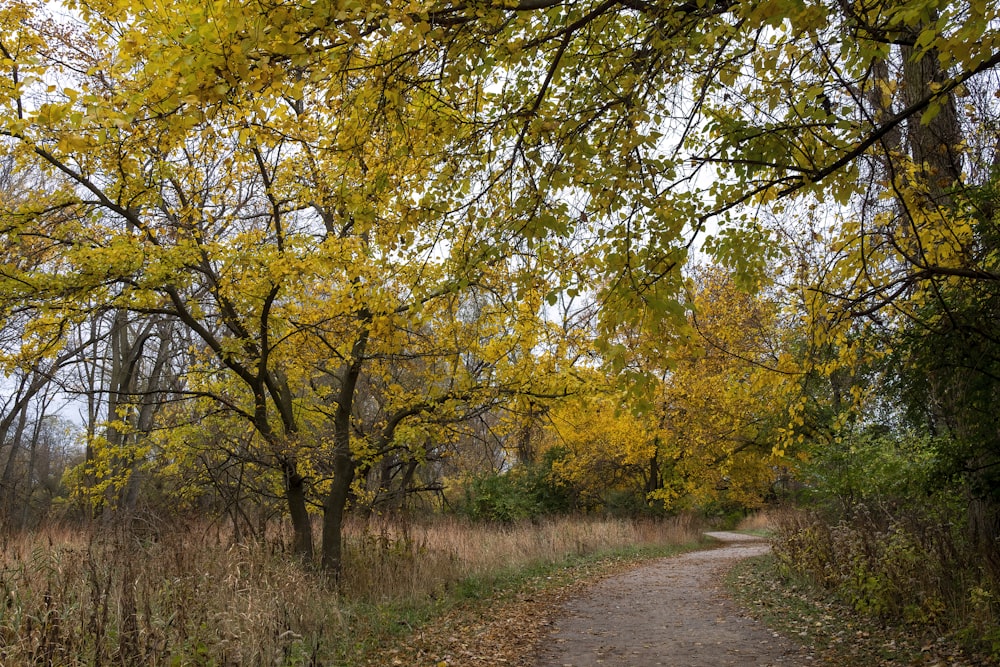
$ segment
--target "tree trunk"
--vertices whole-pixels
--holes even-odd
[[[910,153],[919,173],[927,184],[935,204],[945,204],[947,197],[946,192],[962,177],[961,157],[957,148],[961,140],[961,134],[954,95],[949,93],[944,99],[937,114],[926,125],[918,113],[907,121],[907,137]],[[942,71],[937,53],[933,51],[924,54],[915,60],[915,49],[911,47],[901,47],[904,82],[904,104],[908,106],[921,100],[931,94],[933,85],[945,82],[948,78],[947,73]]]
[[[43,418],[44,412],[44,407],[38,410],[38,417],[33,426],[32,436],[29,445],[29,456],[27,466],[27,488],[24,500],[22,506],[21,527],[27,526],[31,513],[31,505],[34,489],[33,479],[43,479],[43,476],[34,474],[37,461],[37,451],[44,422]]]
[[[364,328],[354,343],[350,362],[344,366],[334,419],[334,441],[333,478],[330,490],[324,502],[324,510],[321,564],[324,570],[339,580],[343,567],[343,521],[356,469],[356,463],[351,447],[351,420],[354,398],[358,381],[361,375],[369,334]]]
[[[343,525],[351,486],[354,478],[355,464],[353,457],[349,452],[345,455],[342,451],[334,455],[334,473],[331,488],[324,503],[324,510],[322,544],[322,568],[339,580],[343,570]]]
[[[0,479],[0,486],[3,490],[3,505],[5,510],[2,514],[6,517],[10,517],[12,508],[17,505],[16,491],[14,483],[14,473],[18,455],[22,446],[24,432],[28,422],[28,402],[24,401],[18,411],[18,417],[13,436],[10,440],[10,451]]]
[[[528,412],[524,422],[518,434],[516,444],[517,454],[519,462],[523,464],[530,464],[535,462],[536,456],[533,439],[533,433],[536,415],[534,402],[529,401],[528,408]]]
[[[13,472],[22,442],[24,430],[27,424],[27,412],[30,402],[47,384],[47,376],[36,367],[22,377],[14,394],[8,404],[9,412],[0,419],[0,447],[9,442],[10,449],[0,482],[0,502],[9,507],[15,504],[13,484]],[[11,427],[14,427],[14,434],[9,439]]]
[[[155,417],[162,404],[162,396],[167,393],[165,374],[173,350],[172,339],[172,325],[160,322],[157,326],[159,340],[156,357],[152,368],[143,380],[145,386],[138,400],[138,413],[135,417],[136,433],[134,437],[141,438],[147,437],[155,425]],[[126,489],[119,501],[119,509],[127,515],[134,514],[138,507],[139,494],[143,475],[137,459],[129,455],[127,464],[129,469]]]
[[[305,487],[305,479],[298,473],[297,468],[291,461],[284,464],[285,487],[288,506],[293,528],[293,553],[304,561],[310,561],[313,556],[313,545],[312,526],[306,502]]]
[[[124,488],[118,485],[123,478],[126,485],[135,465],[133,448],[139,434],[130,432],[135,426],[133,413],[143,352],[151,329],[151,324],[147,324],[141,332],[136,332],[135,339],[131,338],[129,314],[125,309],[118,309],[115,313],[109,334],[111,368],[108,376],[105,436],[107,444],[110,468],[109,473],[115,478],[115,483],[109,486],[104,499],[105,507],[104,522],[110,523],[127,514],[121,493]]]
[[[661,482],[659,472],[658,450],[654,450],[653,454],[649,461],[648,469],[648,473],[644,490],[647,496],[661,488]],[[659,446],[658,438],[656,446]]]
[[[395,511],[402,512],[405,506],[407,494],[412,482],[419,464],[418,459],[412,459],[407,462],[400,484],[396,488],[391,495],[390,508]]]

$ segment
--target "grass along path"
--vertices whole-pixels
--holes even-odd
[[[558,565],[507,573],[488,583],[467,583],[469,596],[455,598],[450,607],[367,654],[363,664],[370,667],[388,665],[433,665],[438,667],[506,665],[535,667],[538,645],[548,638],[553,622],[569,600],[583,596],[601,580],[625,572],[651,560],[702,548],[706,545],[692,542],[684,545],[584,557]],[[724,584],[738,605],[776,632],[802,646],[810,655],[809,664],[842,667],[895,667],[923,665],[930,667],[984,667],[997,664],[983,657],[966,655],[956,643],[937,636],[930,627],[884,627],[825,596],[823,592],[796,582],[777,578],[777,569],[771,555],[742,560],[726,573]]]

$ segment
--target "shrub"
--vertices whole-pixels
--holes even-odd
[[[501,474],[491,474],[473,478],[466,489],[466,499],[465,510],[469,517],[476,521],[488,521],[508,524],[540,515],[542,511],[533,490],[528,476],[520,468]]]
[[[942,633],[952,633],[973,649],[984,651],[1000,659],[1000,611],[997,604],[998,579],[983,563],[968,536],[959,512],[941,510],[941,504],[932,503],[923,514],[912,508],[887,522],[882,509],[873,514],[857,506],[852,514],[833,523],[817,512],[786,513],[778,522],[774,550],[784,574],[802,577],[832,592],[859,612],[884,622],[905,623]]]
[[[504,473],[480,475],[471,479],[466,487],[465,500],[465,512],[472,519],[478,521],[489,521],[508,524],[527,519],[536,519],[542,516],[561,514],[579,508],[574,490],[552,474],[552,466],[563,454],[557,447],[546,452],[541,462],[536,464],[519,465]]]

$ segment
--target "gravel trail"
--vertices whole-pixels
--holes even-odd
[[[762,539],[737,533],[715,532],[707,534],[723,543],[719,547],[660,560],[604,580],[587,590],[586,595],[566,601],[556,615],[550,635],[539,643],[536,667],[719,667],[727,665],[777,666],[808,665],[812,660],[806,652],[740,612],[721,590],[720,579],[725,570],[741,559],[766,553],[770,546]]]

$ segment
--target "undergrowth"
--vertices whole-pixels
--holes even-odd
[[[248,544],[234,544],[203,526],[170,526],[145,535],[52,528],[30,534],[7,535],[0,545],[0,665],[359,665],[368,655],[457,605],[484,605],[522,588],[559,580],[558,572],[602,558],[661,553],[669,546],[696,540],[698,527],[689,519],[641,522],[593,519],[563,519],[534,525],[487,527],[450,519],[411,525],[391,522],[357,523],[349,530],[346,576],[340,586],[290,556],[281,536]]]
[[[1000,609],[997,598],[998,587],[997,572],[979,546],[969,540],[960,520],[939,513],[874,515],[857,509],[852,515],[833,521],[817,513],[789,511],[777,517],[773,565],[775,573],[797,586],[807,585],[836,601],[864,624],[903,629],[906,636],[918,637],[924,654],[940,640],[961,645],[967,654],[980,656],[992,664],[1000,663]]]
[[[955,667],[982,667],[998,663],[987,655],[971,652],[959,642],[942,635],[932,627],[911,623],[897,623],[874,620],[869,616],[861,614],[827,590],[804,578],[794,576],[782,567],[774,554],[741,561],[727,575],[726,586],[739,603],[773,630],[808,648],[811,654],[810,664],[844,667],[898,667],[914,665],[929,665]]]

